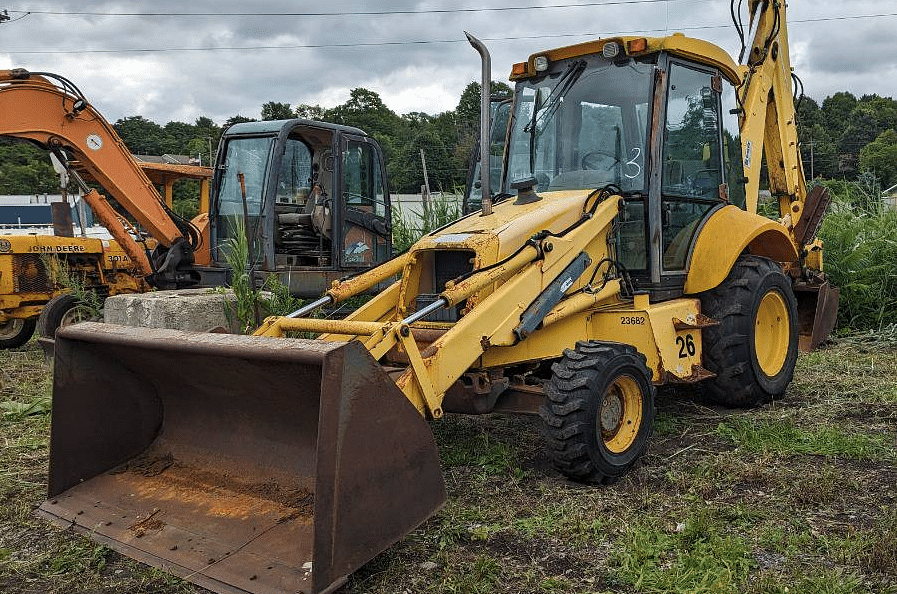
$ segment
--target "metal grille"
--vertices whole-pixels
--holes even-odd
[[[32,292],[43,293],[48,293],[53,291],[53,287],[48,275],[45,265],[38,254],[17,254],[13,256],[13,264],[12,269],[14,281],[14,291],[18,293],[28,293]]]
[[[439,250],[434,253],[434,286],[437,292],[433,294],[421,294],[416,297],[415,306],[418,311],[434,302],[438,297],[438,293],[445,289],[446,283],[457,278],[462,275],[472,271],[475,252],[467,250]],[[457,322],[460,318],[460,312],[464,308],[466,300],[453,308],[438,310],[422,320],[430,322]]]
[[[460,250],[444,251],[440,250],[435,252],[435,267],[434,274],[435,288],[438,293],[444,290],[446,282],[454,279],[466,273],[470,272],[473,268],[472,260],[475,256],[475,252],[466,250]]]

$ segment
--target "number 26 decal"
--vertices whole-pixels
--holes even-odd
[[[696,348],[692,334],[688,334],[684,337],[678,335],[676,339],[676,344],[679,348],[679,358],[687,358],[696,354]]]

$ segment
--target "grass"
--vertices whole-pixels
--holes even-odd
[[[398,203],[392,205],[392,223],[393,249],[396,254],[405,252],[418,240],[424,235],[457,219],[461,216],[460,206],[453,197],[440,195],[431,201],[429,210],[409,208],[409,212],[405,213]]]
[[[897,346],[848,340],[799,358],[796,376],[783,400],[754,411],[728,410],[707,405],[696,390],[665,391],[659,396],[655,431],[643,463],[613,486],[598,488],[570,483],[552,470],[541,444],[538,418],[493,415],[480,417],[453,415],[431,423],[440,451],[448,498],[446,506],[416,530],[351,576],[342,594],[443,593],[649,593],[844,594],[897,593],[897,394]],[[201,592],[202,590],[33,517],[33,509],[44,499],[50,415],[37,411],[33,414],[9,413],[0,418],[0,591],[20,594],[39,592],[84,594]],[[49,394],[50,384],[38,348],[33,342],[22,349],[0,352],[0,402],[26,404]]]
[[[757,421],[746,416],[732,418],[716,427],[718,434],[751,451],[764,453],[805,454],[828,456],[841,456],[857,460],[894,459],[893,439],[889,436],[878,434],[859,433],[854,430],[846,431],[831,427],[801,428],[794,419],[770,419]]]

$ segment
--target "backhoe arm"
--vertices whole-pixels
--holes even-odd
[[[804,211],[807,196],[805,179],[798,144],[798,137],[792,87],[792,78],[784,0],[751,0],[750,5],[751,25],[756,26],[752,43],[746,56],[747,74],[739,91],[742,143],[745,173],[747,177],[746,191],[749,211],[756,212],[762,160],[765,151],[771,194],[778,199],[780,215],[798,249],[802,247],[793,230]]]
[[[0,71],[0,135],[29,140],[48,150],[56,152],[63,150],[89,172],[112,196],[127,213],[134,217],[162,246],[180,254],[179,262],[192,261],[192,250],[181,230],[166,210],[158,193],[111,125],[93,108],[70,82],[54,75],[33,74],[21,69]],[[153,274],[154,268],[148,256],[129,233],[108,201],[96,191],[89,191],[85,197],[100,221],[123,247],[145,276]],[[50,77],[58,79],[58,85]]]

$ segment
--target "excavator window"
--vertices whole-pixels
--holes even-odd
[[[388,210],[387,197],[378,155],[373,145],[364,141],[351,139],[346,142],[342,163],[343,193],[343,202],[344,206],[342,263],[347,266],[368,265],[387,258],[388,244],[387,240],[388,230],[386,216]]]
[[[274,141],[273,137],[232,138],[225,147],[226,156],[218,194],[216,230],[217,249],[227,246],[229,242],[244,234],[253,241],[249,251],[259,262],[265,253],[260,242],[263,213],[262,198],[268,165]]]
[[[302,206],[306,204],[311,187],[312,165],[312,153],[308,146],[299,138],[289,137],[286,141],[283,154],[281,158],[277,187],[276,204],[294,204]]]
[[[734,86],[725,82],[722,100],[723,146],[723,155],[725,163],[728,199],[730,203],[742,209],[746,209],[745,177],[742,156],[740,130],[736,108],[737,104]]]

